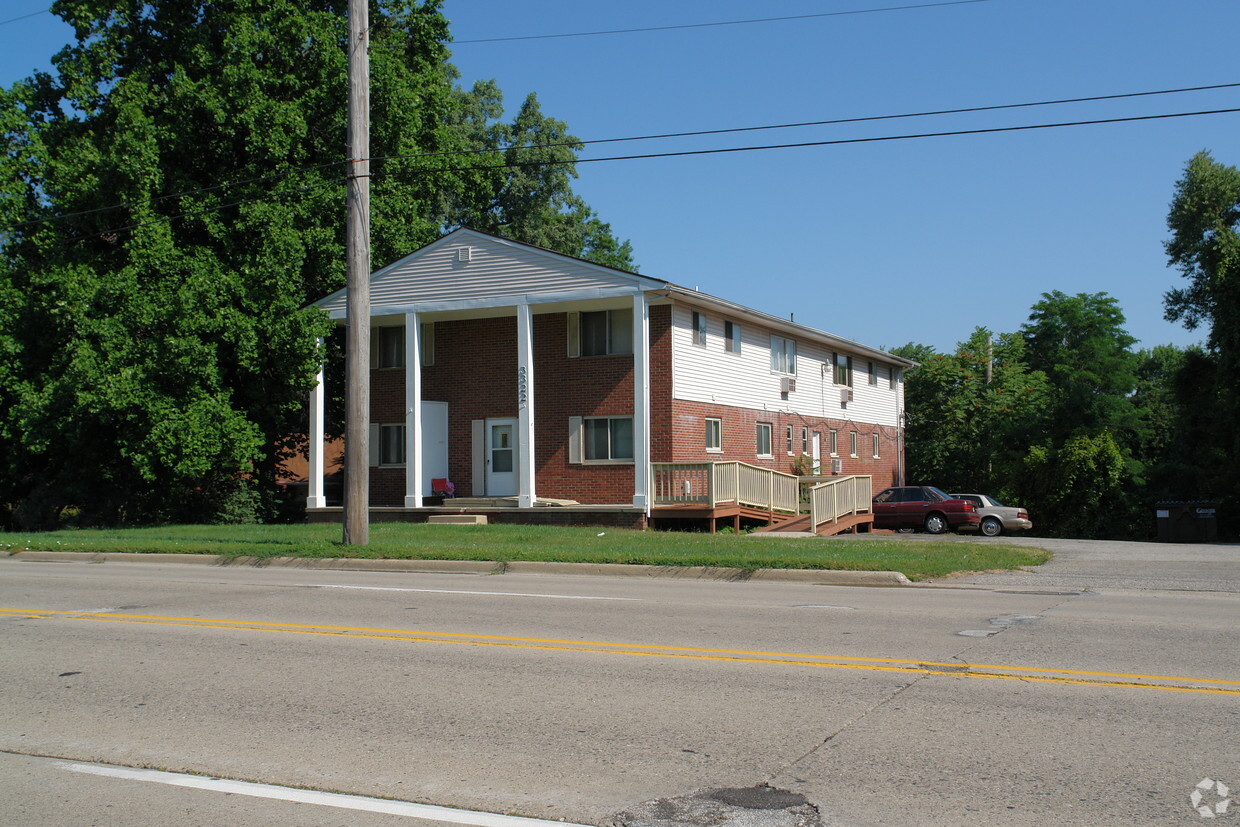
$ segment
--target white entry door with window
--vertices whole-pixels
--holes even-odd
[[[486,419],[485,424],[485,470],[486,486],[485,495],[492,497],[511,496],[517,493],[516,458],[516,442],[515,438],[518,419],[514,418]]]

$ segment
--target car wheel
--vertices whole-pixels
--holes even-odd
[[[948,524],[946,519],[942,514],[932,513],[926,517],[924,525],[926,532],[932,534],[941,534],[946,532],[948,528]]]
[[[1002,524],[996,517],[985,517],[980,524],[980,530],[982,534],[988,537],[998,536],[1002,531]]]

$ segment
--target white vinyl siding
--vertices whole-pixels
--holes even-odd
[[[375,272],[370,283],[371,306],[378,315],[386,308],[419,304],[472,302],[492,306],[549,300],[576,291],[587,292],[595,297],[631,295],[639,290],[639,284],[652,283],[643,278],[465,230]],[[346,299],[343,289],[316,304],[335,315],[345,311]],[[470,247],[470,262],[458,260],[458,249]]]
[[[864,386],[854,390],[854,399],[845,409],[840,406],[840,388],[834,384],[834,349],[804,340],[797,340],[797,392],[785,398],[781,393],[781,375],[772,375],[769,349],[770,337],[781,332],[739,323],[741,353],[729,353],[724,350],[725,319],[705,313],[709,346],[704,348],[693,344],[693,308],[675,306],[672,320],[672,365],[673,399],[761,411],[777,411],[817,419],[847,420],[890,427],[898,427],[898,413],[902,408],[903,384],[894,388]]]

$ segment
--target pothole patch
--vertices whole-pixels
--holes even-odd
[[[817,809],[804,795],[762,784],[745,788],[723,788],[698,792],[690,795],[645,802],[614,816],[606,822],[607,827],[670,827],[682,825],[699,825],[703,827],[821,827],[822,823]]]

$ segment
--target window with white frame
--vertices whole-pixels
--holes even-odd
[[[604,311],[581,312],[579,321],[580,351],[581,356],[594,356],[624,354],[631,354],[633,350],[633,317],[631,307]]]
[[[786,451],[787,455],[792,456],[794,452],[794,431],[793,426],[786,426]]]
[[[838,385],[849,386],[853,386],[853,368],[852,357],[841,353],[836,353],[834,357],[834,384]]]
[[[725,342],[725,351],[739,354],[741,351],[741,329],[739,325],[730,321],[725,321],[724,326],[725,334],[724,338]]]
[[[392,327],[377,327],[373,331],[377,340],[377,368],[392,368],[405,367],[405,329],[402,325]]]
[[[772,372],[796,375],[796,344],[794,340],[772,335],[770,339],[770,364]]]
[[[879,368],[876,362],[871,361],[869,364],[869,384],[872,386],[878,386],[878,372]]]
[[[703,346],[707,345],[707,322],[705,314],[696,311],[692,311],[692,341],[694,345]]]
[[[803,426],[801,429],[801,453],[808,455],[810,452],[810,432],[808,428]]]
[[[583,433],[583,457],[585,461],[632,461],[634,456],[633,417],[588,417],[582,419]]]
[[[405,366],[405,326],[391,326],[372,328],[371,368],[400,368]],[[421,360],[422,365],[433,365],[435,357],[435,324],[431,322],[419,325],[419,337]]]
[[[850,439],[849,443],[850,449],[850,457],[858,457],[858,433],[854,431],[850,433]]]
[[[709,452],[722,452],[722,420],[719,418],[705,418],[705,449]]]
[[[838,456],[838,431],[835,429],[829,429],[829,452],[830,456]]]
[[[404,466],[406,462],[406,426],[402,424],[380,424],[378,429],[379,441],[378,463],[381,467]]]
[[[877,433],[872,435],[872,454],[873,458],[880,458],[880,437]]]
[[[769,423],[757,423],[756,430],[756,454],[761,457],[772,457],[772,425]]]

